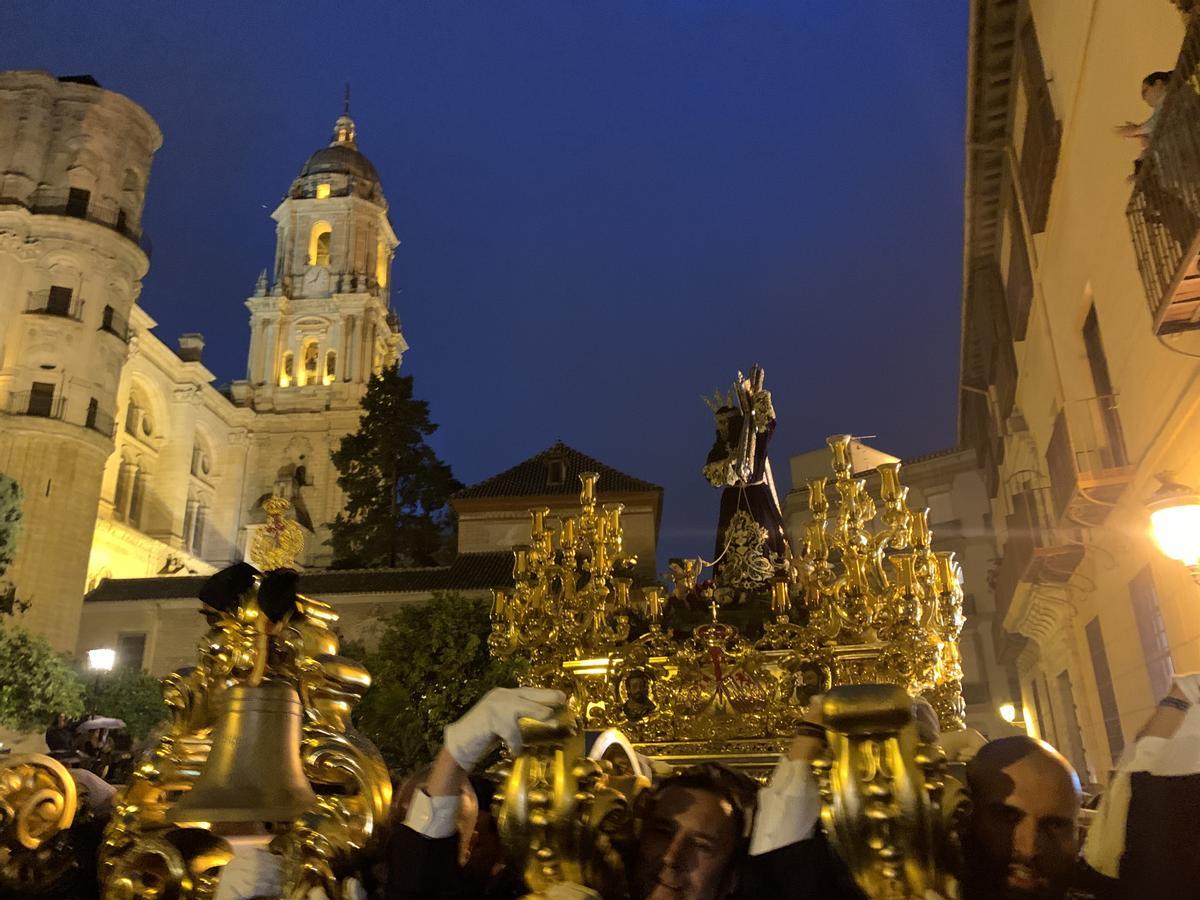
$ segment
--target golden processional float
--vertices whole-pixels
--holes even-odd
[[[283,858],[280,897],[301,898],[320,887],[331,900],[341,899],[343,878],[357,870],[377,844],[391,803],[391,782],[379,751],[349,724],[352,709],[370,685],[370,676],[360,664],[338,655],[339,641],[331,629],[339,617],[327,603],[295,593],[296,574],[288,568],[304,545],[300,527],[284,517],[289,501],[274,497],[263,504],[269,519],[252,546],[251,557],[259,568],[243,564],[212,578],[201,592],[202,611],[210,626],[198,647],[197,665],[176,671],[162,682],[170,716],[139,760],[131,779],[114,798],[112,814],[99,837],[98,872],[101,896],[107,900],[206,900],[213,897],[236,846],[267,849]],[[14,759],[0,767],[0,896],[61,897],[95,844],[84,835],[93,824],[78,799],[76,782],[60,763],[36,753]]]
[[[720,550],[712,579],[700,580],[708,564],[699,559],[672,562],[673,590],[633,584],[633,559],[623,549],[620,504],[597,504],[597,474],[582,474],[579,514],[552,520],[547,509],[531,509],[531,541],[514,549],[514,587],[494,592],[491,653],[530,659],[525,684],[560,689],[569,696],[568,718],[577,728],[530,735],[527,752],[504,771],[500,824],[507,843],[520,854],[529,887],[537,893],[562,880],[598,883],[609,843],[603,832],[617,828],[637,782],[639,754],[676,768],[716,760],[763,779],[792,739],[814,696],[823,694],[823,716],[830,733],[829,754],[814,765],[824,802],[823,825],[832,843],[869,897],[916,898],[950,888],[956,821],[966,803],[959,785],[946,777],[946,758],[939,746],[921,743],[912,717],[912,698],[925,697],[939,715],[943,733],[964,728],[958,639],[964,622],[960,570],[952,553],[933,551],[927,510],[910,508],[897,461],[878,465],[879,499],[852,470],[849,435],[829,437],[832,475],[809,482],[809,518],[799,548],[780,547],[782,517],[754,508],[754,478],[774,496],[764,447],[775,417],[758,368],[748,379],[739,378],[734,398],[715,404],[719,439],[704,473],[734,499],[722,503]],[[634,762],[614,768],[605,760],[621,745]]]

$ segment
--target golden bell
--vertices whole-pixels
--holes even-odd
[[[256,686],[235,685],[228,690],[225,705],[215,729],[207,763],[192,789],[185,794],[167,814],[168,822],[253,823],[292,821],[316,803],[316,797],[302,770],[300,754],[301,706],[296,690],[280,682],[265,682]]]

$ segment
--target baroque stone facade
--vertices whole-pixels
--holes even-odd
[[[329,453],[358,424],[360,400],[371,375],[398,363],[407,347],[389,302],[389,273],[396,242],[378,173],[357,147],[356,125],[346,112],[336,120],[332,141],[309,157],[274,213],[278,247],[270,277],[265,269],[246,305],[250,313],[251,340],[246,378],[220,391],[202,361],[203,337],[189,333],[174,350],[153,335],[154,322],[136,302],[149,261],[139,228],[152,159],[163,138],[146,111],[86,76],[59,79],[41,71],[0,72],[0,470],[22,485],[25,529],[7,577],[32,604],[25,621],[63,650],[76,650],[83,594],[104,580],[210,572],[239,558],[264,520],[260,501],[273,494],[287,496],[306,535],[305,568],[329,563],[326,523],[344,506]]]

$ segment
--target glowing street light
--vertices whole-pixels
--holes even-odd
[[[98,673],[111,672],[115,665],[116,655],[116,651],[109,648],[98,648],[87,651],[88,664],[88,668]]]
[[[1000,705],[998,711],[1001,718],[1008,724],[1014,724],[1017,720],[1017,710],[1015,704],[1007,702]]]
[[[1200,494],[1191,488],[1175,480],[1170,472],[1165,472],[1158,475],[1161,485],[1146,503],[1149,514],[1152,536],[1164,555],[1187,566],[1193,578],[1200,582]]]

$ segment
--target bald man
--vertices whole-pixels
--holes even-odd
[[[1081,803],[1080,781],[1070,764],[1049,744],[1024,736],[1012,736],[988,742],[967,765],[967,776],[974,808],[964,840],[967,867],[962,890],[966,900],[1058,900],[1067,896],[1078,873],[1078,842],[1077,819]]]

